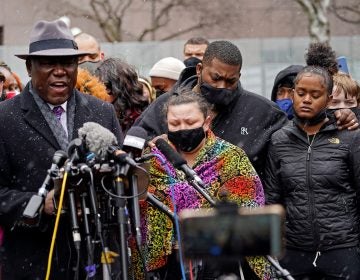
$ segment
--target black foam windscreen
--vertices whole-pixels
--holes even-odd
[[[171,163],[176,169],[179,169],[182,165],[187,164],[186,160],[182,158],[180,154],[171,147],[164,139],[160,138],[155,141],[156,148],[157,147]]]
[[[141,150],[144,148],[146,140],[148,136],[146,130],[141,127],[137,126],[135,126],[131,128],[130,129],[125,136],[123,146],[124,150],[127,150],[127,148],[133,149],[137,149]]]

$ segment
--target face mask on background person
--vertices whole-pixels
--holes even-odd
[[[167,92],[161,89],[157,89],[155,90],[156,94],[156,98],[157,98],[163,94]]]
[[[175,131],[168,131],[168,138],[174,145],[178,150],[185,152],[190,152],[197,148],[205,137],[205,133],[202,125],[200,127],[192,129],[179,130]]]
[[[101,61],[85,61],[81,63],[79,63],[79,67],[85,69],[90,72],[90,74],[94,75],[95,71],[101,63]]]
[[[292,105],[293,105],[292,99],[288,98],[284,98],[286,99],[281,99],[276,101],[277,104],[283,112],[284,111],[287,115],[289,120],[293,118],[293,109]]]
[[[211,104],[212,104],[220,106],[227,106],[233,101],[236,96],[237,87],[233,90],[228,89],[224,88],[216,88],[207,83],[203,82],[201,82],[200,89],[202,96]]]

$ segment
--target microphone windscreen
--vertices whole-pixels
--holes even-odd
[[[141,127],[137,126],[133,126],[135,127],[130,128],[126,135],[124,139],[123,146],[126,151],[126,147],[133,148],[141,150],[144,148],[147,137],[148,136],[146,130]]]
[[[155,145],[164,155],[171,163],[176,169],[179,169],[182,165],[187,164],[186,160],[182,158],[180,154],[171,147],[164,139],[160,138],[155,141]]]
[[[107,150],[109,146],[118,144],[115,135],[111,131],[97,123],[93,122],[88,122],[83,124],[83,125],[78,131],[79,137],[83,139],[89,151],[94,153],[100,157],[105,157],[107,154]]]

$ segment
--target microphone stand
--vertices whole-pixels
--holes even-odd
[[[266,256],[268,261],[270,262],[272,266],[276,268],[276,269],[279,274],[279,276],[284,277],[289,280],[295,280],[291,275],[288,270],[285,269],[281,267],[279,263],[276,261],[270,256]]]
[[[197,192],[201,194],[201,196],[205,198],[209,203],[212,207],[216,207],[217,204],[208,193],[205,188],[205,186],[201,186],[196,180],[190,177],[187,177],[187,181],[194,187]]]
[[[81,238],[77,216],[77,211],[75,197],[75,192],[74,188],[69,188],[68,190],[69,204],[72,228],[73,239],[76,251],[77,251],[77,265],[75,275],[75,279],[78,279],[78,275],[79,269],[78,264],[79,266],[80,256]]]
[[[120,252],[121,270],[122,280],[128,280],[128,250],[126,234],[127,227],[126,212],[126,199],[120,197],[116,199],[117,212],[117,216],[119,228],[120,246]],[[127,174],[128,168],[124,165],[120,166],[119,164],[115,164],[114,176],[116,192],[117,196],[125,196],[123,177]]]
[[[88,275],[88,279],[92,279],[95,274],[95,267],[93,263],[93,253],[94,255],[93,248],[93,242],[91,236],[89,223],[88,216],[90,213],[90,211],[86,204],[86,199],[87,195],[85,192],[81,194],[81,203],[83,215],[84,226],[84,230],[86,242],[87,250],[87,268],[86,268]]]
[[[141,247],[142,236],[141,234],[140,215],[138,191],[138,179],[136,175],[132,174],[130,177],[130,184],[132,191],[133,199],[133,203],[132,207],[133,211],[133,215],[135,231],[136,241],[138,246]]]

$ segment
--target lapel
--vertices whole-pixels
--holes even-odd
[[[29,82],[24,90],[24,91],[20,96],[20,106],[23,114],[24,122],[28,124],[36,131],[47,141],[57,150],[61,148],[58,143],[49,126],[37,105],[34,100],[29,91]]]
[[[78,129],[83,126],[83,124],[87,122],[94,121],[94,115],[91,109],[89,104],[89,100],[86,95],[86,94],[81,93],[75,89],[74,94],[75,94],[76,106],[74,120],[73,136],[72,139],[77,138],[78,136]]]

